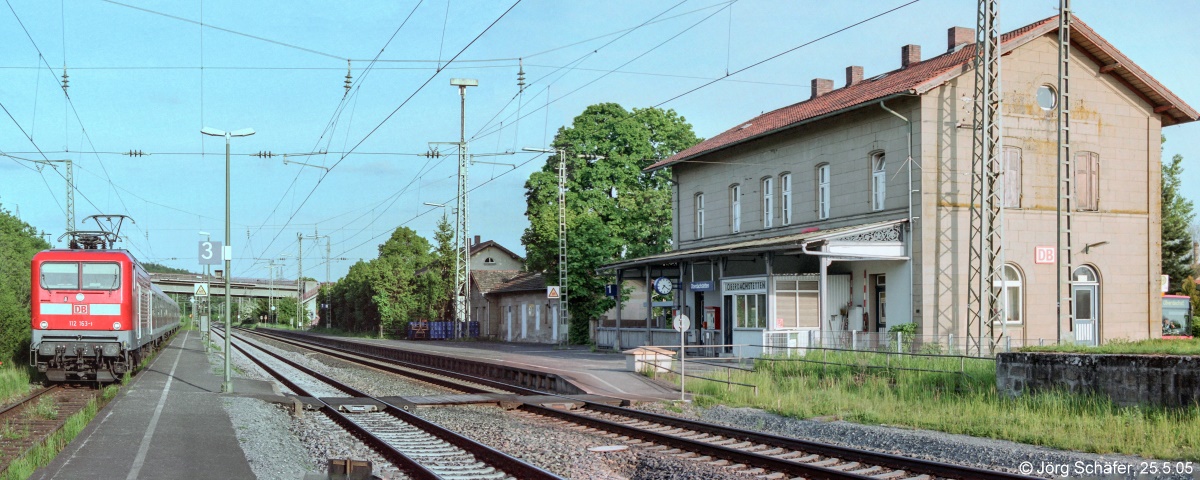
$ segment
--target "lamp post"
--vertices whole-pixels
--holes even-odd
[[[225,198],[225,241],[223,249],[224,269],[225,322],[224,361],[224,383],[222,389],[224,393],[233,393],[231,374],[231,325],[230,316],[231,312],[230,295],[231,260],[232,254],[230,226],[230,138],[235,137],[243,137],[252,135],[256,132],[251,128],[246,128],[230,132],[205,127],[201,129],[202,134],[213,136],[224,137],[226,141]]]

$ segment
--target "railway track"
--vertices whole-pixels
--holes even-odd
[[[12,404],[0,409],[0,472],[6,471],[11,462],[21,457],[42,443],[65,425],[67,419],[85,408],[91,400],[99,396],[99,391],[91,386],[76,386],[57,384],[36,391]]]
[[[560,477],[413,415],[404,410],[310,369],[234,335],[234,348],[300,395],[315,397],[323,405],[319,410],[411,478],[418,479],[454,478],[459,479],[556,479]],[[364,400],[363,405],[331,405],[321,397],[346,396]],[[280,368],[280,362],[288,368]],[[314,386],[316,382],[326,386]]]
[[[1026,479],[1032,477],[901,456],[762,433],[585,401],[583,407],[570,411],[525,404],[517,409],[519,415],[546,419],[570,428],[587,431],[690,460],[707,462],[767,478],[876,479]],[[525,395],[552,395],[547,393],[444,370],[427,367],[298,340],[262,332],[255,333],[273,340],[335,356],[340,359],[379,368],[391,364],[396,373],[425,381],[443,381],[467,382],[456,385],[442,385],[466,393],[487,393],[497,389]]]

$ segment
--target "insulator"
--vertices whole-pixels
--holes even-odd
[[[347,95],[351,89],[352,83],[351,60],[348,59],[347,62],[348,66],[347,69],[347,73],[345,77],[344,84],[345,91],[344,95]]]
[[[63,68],[62,81],[62,88],[66,94],[69,85],[69,76],[67,73],[65,64]]]
[[[520,91],[523,91],[526,85],[525,80],[525,73],[523,70],[523,59],[519,59],[518,85]]]

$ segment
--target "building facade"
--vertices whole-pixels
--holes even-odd
[[[645,320],[598,331],[597,344],[621,347],[670,344],[673,332],[653,319],[683,313],[695,320],[689,343],[748,345],[750,354],[819,342],[863,346],[891,340],[890,326],[915,322],[920,342],[967,349],[968,267],[972,167],[975,31],[957,26],[949,30],[946,53],[922,60],[919,45],[901,48],[901,68],[866,79],[861,67],[847,67],[845,85],[837,89],[828,79],[813,79],[811,99],[755,117],[647,169],[671,169],[674,180],[673,252],[611,264],[604,271],[645,282],[650,308]],[[1197,119],[1199,114],[1078,19],[1071,28],[1070,79],[1071,154],[1074,166],[1071,294],[1072,321],[1058,325],[1056,265],[1036,256],[1057,240],[1058,22],[1054,16],[1001,36],[1003,252],[1002,280],[996,283],[1006,321],[979,327],[984,338],[1014,346],[1061,341],[1094,344],[1117,339],[1153,338],[1160,335],[1160,128]]]

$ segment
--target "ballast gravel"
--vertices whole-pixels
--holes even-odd
[[[744,479],[752,476],[698,462],[693,462],[634,446],[620,451],[596,452],[588,448],[625,444],[615,439],[562,426],[551,420],[492,406],[474,405],[415,409],[411,412],[568,479]],[[1149,460],[1130,456],[1090,454],[1057,450],[1016,443],[929,431],[857,424],[841,421],[819,421],[788,418],[757,409],[724,407],[700,408],[690,404],[680,407],[659,403],[636,407],[653,412],[791,437],[1020,474],[1022,461],[1037,467],[1048,465],[1070,468],[1122,463],[1136,466]],[[225,402],[252,467],[259,478],[301,478],[304,473],[324,472],[329,459],[349,458],[370,460],[380,478],[404,478],[401,473],[384,467],[387,463],[320,413],[309,410],[297,417],[287,408],[252,399]],[[338,379],[375,396],[441,395],[451,393],[441,387],[402,380],[399,376],[360,367],[319,354],[301,353],[289,346],[263,341],[294,361]],[[257,366],[235,353],[234,364],[249,377],[262,378]],[[1088,478],[1148,478],[1134,475],[1100,476]],[[1194,476],[1156,476],[1152,478],[1194,478]],[[1063,476],[1047,474],[1034,476],[1059,479]]]

